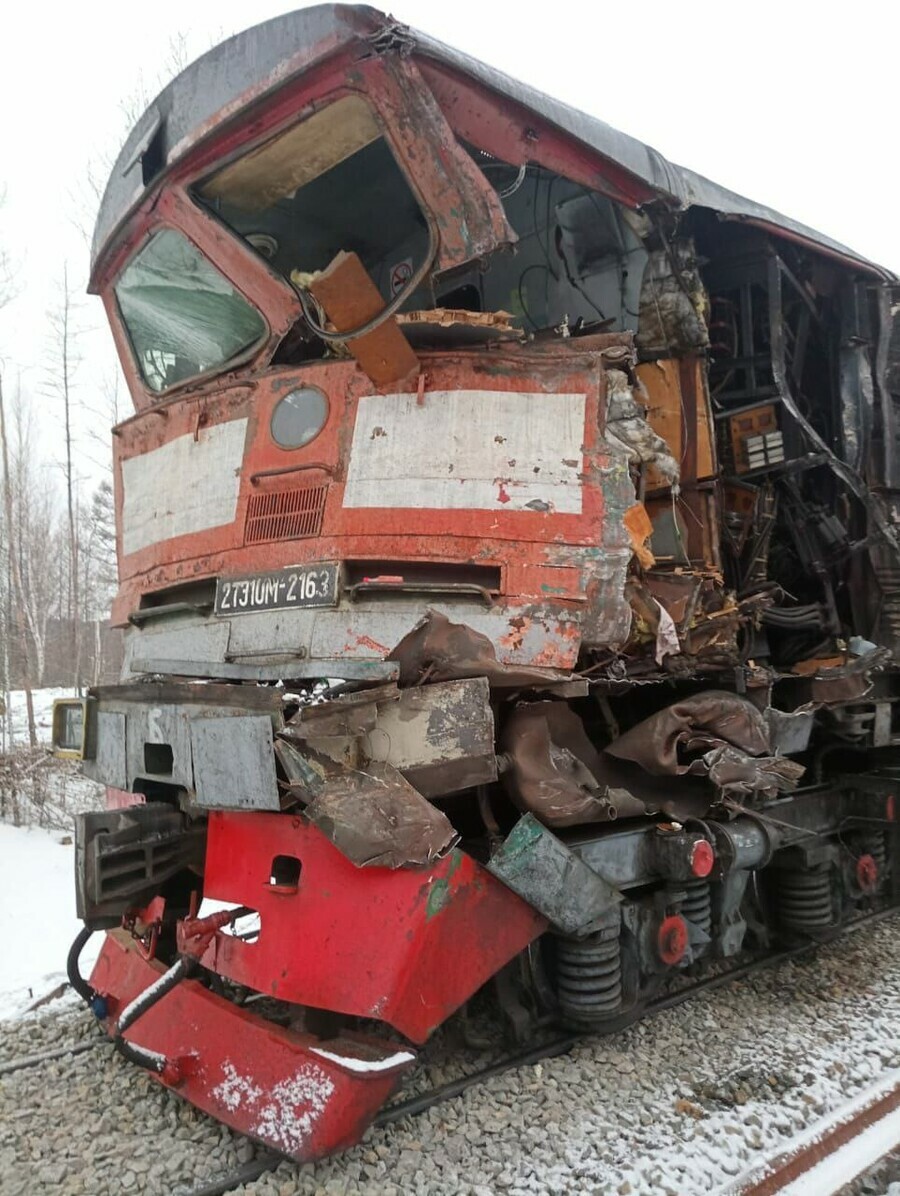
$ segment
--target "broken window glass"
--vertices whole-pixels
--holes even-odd
[[[518,237],[515,254],[494,254],[487,265],[454,276],[454,297],[438,294],[438,304],[464,306],[472,310],[509,312],[516,327],[533,332],[562,326],[571,331],[637,329],[641,285],[647,254],[631,214],[606,197],[533,162],[519,168],[472,146],[465,147],[498,194],[507,218]]]
[[[126,267],[114,290],[145,383],[157,392],[226,364],[260,341],[267,331],[264,319],[183,235],[171,228],[157,232]]]
[[[403,288],[421,263],[428,246],[427,225],[412,190],[396,162],[368,104],[359,96],[345,96],[217,171],[197,188],[197,198],[250,244],[282,276],[305,282],[310,274],[325,269],[341,251],[355,252],[385,299],[389,300]]]

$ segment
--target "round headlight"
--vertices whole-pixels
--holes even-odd
[[[328,402],[324,393],[315,387],[305,386],[293,390],[278,402],[272,413],[270,424],[271,435],[276,444],[285,449],[295,449],[310,443],[323,428],[328,416]]]

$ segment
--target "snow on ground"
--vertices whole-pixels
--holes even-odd
[[[53,700],[73,694],[70,689],[48,688],[32,691],[39,749],[29,749],[25,694],[21,689],[10,693],[13,739],[18,750],[8,756],[0,778],[0,815],[9,821],[0,821],[0,924],[3,928],[3,951],[0,960],[0,1019],[16,1015],[64,981],[67,949],[81,926],[75,915],[73,817],[77,812],[104,808],[104,788],[81,775],[75,762],[54,760],[47,749],[51,737]],[[95,936],[84,951],[83,968],[87,968],[99,949],[100,936]]]
[[[51,738],[52,728],[52,710],[54,700],[76,696],[71,688],[43,688],[33,690],[32,694],[36,728],[38,742],[48,744]],[[24,690],[11,690],[9,698],[12,721],[12,736],[14,744],[28,744],[27,702]]]
[[[0,954],[0,1020],[19,1014],[35,999],[50,992],[64,980],[67,952],[81,925],[75,914],[73,847],[70,835],[33,828],[15,827],[0,822],[0,923],[3,927],[3,950]],[[86,971],[99,951],[101,936],[97,934],[87,945],[82,957],[82,970]]]

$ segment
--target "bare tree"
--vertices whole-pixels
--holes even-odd
[[[31,681],[39,686],[45,683],[49,621],[63,614],[68,586],[61,590],[59,574],[48,566],[53,559],[65,558],[66,546],[58,521],[55,489],[45,484],[40,475],[47,466],[41,463],[35,450],[30,408],[19,387],[13,406],[13,424],[9,466],[13,501],[13,525],[9,532],[10,550],[16,557],[22,582],[20,600],[33,651]]]
[[[35,747],[37,742],[28,656],[28,645],[25,627],[22,577],[16,552],[9,551],[18,627],[21,639],[20,651],[23,657],[24,683],[28,726],[29,742],[31,747]],[[14,525],[12,486],[10,474],[2,380],[0,375],[0,457],[2,455],[4,500],[7,536]]]
[[[75,321],[75,306],[69,286],[67,264],[64,263],[59,304],[47,315],[53,340],[46,390],[61,401],[64,415],[66,504],[68,531],[68,587],[67,616],[71,630],[71,657],[73,664],[73,685],[77,691],[80,685],[81,625],[77,521],[76,483],[73,459],[73,436],[72,427],[74,375],[79,361],[75,347],[77,336]]]

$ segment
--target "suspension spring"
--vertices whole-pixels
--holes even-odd
[[[618,924],[599,931],[581,940],[558,938],[557,943],[557,980],[560,1011],[565,1019],[577,1025],[591,1024],[610,1018],[620,1011],[622,1002],[622,963]]]
[[[831,866],[826,863],[807,870],[785,871],[780,874],[778,882],[778,918],[786,927],[802,931],[812,931],[831,926],[834,921]]]
[[[707,880],[695,880],[689,882],[685,882],[683,886],[686,891],[687,895],[681,904],[681,914],[685,919],[704,932],[705,935],[710,936],[712,927],[712,907],[711,886]]]

